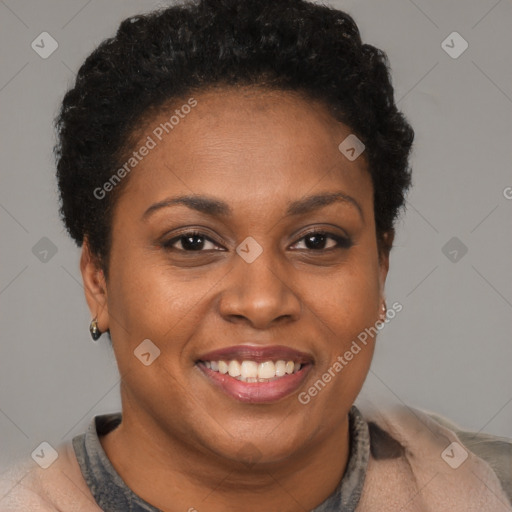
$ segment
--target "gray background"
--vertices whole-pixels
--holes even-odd
[[[416,130],[416,142],[413,157],[414,187],[408,199],[408,211],[399,224],[387,287],[388,305],[398,300],[404,309],[382,332],[363,395],[387,398],[443,414],[467,428],[512,437],[512,346],[511,342],[512,274],[511,200],[503,193],[512,183],[510,171],[512,139],[512,30],[512,4],[510,0],[414,0],[345,0],[331,3],[355,16],[365,41],[384,49],[390,58],[398,102]],[[1,171],[0,208],[1,248],[0,287],[1,334],[0,359],[0,470],[16,458],[28,456],[43,439],[55,445],[83,431],[93,415],[120,410],[119,381],[115,360],[105,337],[93,344],[88,333],[89,318],[78,268],[79,252],[63,230],[58,217],[52,150],[54,139],[52,123],[60,101],[83,59],[105,38],[112,35],[123,18],[162,4],[148,0],[0,0],[0,111]],[[30,47],[33,40],[45,30],[58,41],[58,50],[44,60]],[[470,44],[467,50],[455,60],[441,48],[441,42],[455,30]],[[58,252],[44,255],[45,237],[50,240]],[[458,237],[454,246],[442,249],[452,237]],[[462,257],[462,243],[469,251]]]

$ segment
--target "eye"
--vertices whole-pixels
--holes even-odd
[[[347,249],[352,246],[352,242],[349,238],[323,231],[313,231],[305,235],[291,247],[295,249],[317,251],[317,252],[338,249]],[[163,243],[163,248],[186,252],[204,252],[210,250],[221,250],[219,245],[209,238],[203,233],[196,231],[190,231],[175,237]],[[302,243],[304,243],[304,247],[296,247]]]
[[[203,233],[193,231],[184,233],[164,243],[163,246],[167,249],[175,249],[181,251],[186,251],[188,252],[193,251],[200,252],[204,250],[217,250],[218,245],[203,234]]]
[[[298,247],[302,249],[317,251],[326,251],[334,249],[346,249],[352,246],[352,242],[349,238],[323,231],[314,231],[305,235],[297,242],[293,245],[296,246],[304,241],[305,248]]]

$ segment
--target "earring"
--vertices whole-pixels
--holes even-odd
[[[380,317],[380,321],[383,322],[385,321],[387,314],[387,307],[386,302],[384,299],[382,306],[382,311]]]
[[[98,326],[97,318],[94,318],[91,322],[89,328],[89,329],[91,336],[94,341],[98,340],[102,334]]]

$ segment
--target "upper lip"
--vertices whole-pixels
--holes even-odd
[[[304,364],[312,363],[313,359],[310,355],[286,346],[278,345],[267,346],[255,345],[238,345],[215,350],[204,354],[199,357],[199,361],[216,361],[223,360],[227,361],[234,360],[242,361],[247,360],[254,361],[259,363],[271,360],[275,361],[279,360],[292,361]]]

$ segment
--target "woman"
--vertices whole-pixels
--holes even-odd
[[[410,409],[361,411],[353,405],[368,372],[378,331],[401,307],[398,302],[387,308],[384,291],[396,221],[410,183],[409,155],[414,133],[395,105],[385,54],[361,42],[355,22],[344,12],[298,0],[205,0],[126,19],[114,37],[101,44],[82,65],[74,87],[66,94],[58,120],[57,172],[65,226],[82,250],[80,265],[91,319],[90,333],[96,341],[104,332],[111,340],[121,376],[122,412],[94,417],[88,431],[51,454],[41,448],[39,465],[13,467],[8,480],[11,489],[0,505],[0,510],[217,511],[453,511],[512,510],[506,464],[511,450],[509,442],[455,431],[446,421]]]

